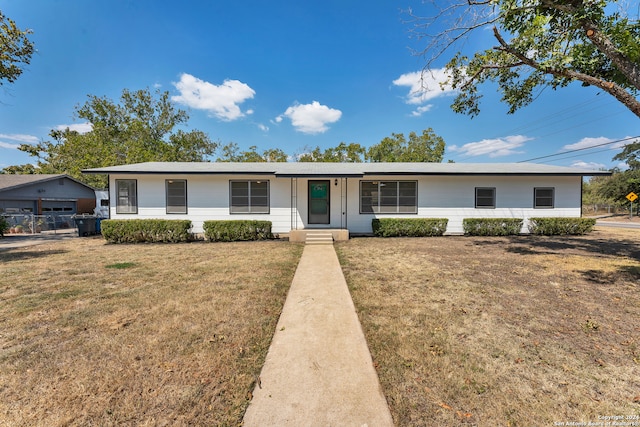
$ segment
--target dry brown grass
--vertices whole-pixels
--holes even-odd
[[[87,238],[0,252],[0,425],[16,426],[119,425],[240,425],[254,381],[262,366],[279,315],[301,253],[301,246],[279,242],[263,242],[218,244],[202,243],[171,245],[106,245],[101,238]]]
[[[444,237],[417,239],[355,239],[336,246],[395,422],[399,426],[499,425],[508,426],[552,425],[556,422],[599,422],[599,416],[640,414],[640,230],[599,228],[590,235],[579,237],[546,237],[522,236],[507,238]]]

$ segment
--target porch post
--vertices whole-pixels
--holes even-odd
[[[291,230],[297,230],[297,217],[298,219],[297,210],[297,178],[291,178]]]
[[[347,229],[348,227],[347,221],[348,215],[348,211],[347,188],[348,178],[341,178],[341,189],[341,229]]]

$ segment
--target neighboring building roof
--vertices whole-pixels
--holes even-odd
[[[0,191],[10,190],[38,183],[46,182],[61,178],[66,178],[92,189],[93,191],[93,188],[65,174],[0,174]]]
[[[368,175],[550,175],[583,176],[610,175],[612,172],[579,168],[555,166],[527,163],[330,163],[308,162],[239,163],[219,162],[149,162],[90,169],[83,170],[82,173],[131,174],[265,174],[283,177],[360,177]]]

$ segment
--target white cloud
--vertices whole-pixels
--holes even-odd
[[[616,139],[600,136],[602,137],[586,137],[582,139],[576,143],[563,146],[563,150],[574,150],[585,149],[594,147],[599,146],[610,143],[609,148],[614,149],[619,149],[625,146],[627,144],[635,141],[630,141],[628,136],[624,138],[618,139],[619,142],[613,143]]]
[[[20,144],[14,144],[1,141],[0,142],[0,148],[12,149],[16,149],[17,150]]]
[[[236,80],[226,80],[220,85],[215,85],[197,78],[184,72],[180,77],[180,82],[173,83],[180,93],[180,95],[171,97],[173,101],[183,104],[195,109],[206,110],[211,115],[225,121],[231,121],[236,120],[248,114],[252,114],[254,110],[249,110],[243,114],[239,106],[245,101],[254,97],[255,91],[246,84]]]
[[[615,167],[623,171],[624,171],[629,169],[629,165],[625,162],[619,162],[619,163],[615,165]]]
[[[72,124],[65,124],[57,125],[56,128],[58,130],[63,131],[68,128],[72,131],[75,131],[81,134],[84,134],[89,132],[92,131],[93,127],[91,123],[87,122],[86,123]]]
[[[448,149],[454,152],[458,152],[464,155],[471,156],[476,156],[487,155],[491,158],[500,157],[516,154],[522,154],[524,151],[517,151],[517,149],[523,146],[525,142],[534,139],[521,135],[512,135],[507,137],[492,139],[487,139],[476,142],[467,143],[460,147],[452,146]]]
[[[423,106],[419,107],[411,113],[411,116],[414,117],[421,117],[424,112],[428,112],[434,106],[431,104],[430,104]]]
[[[437,97],[455,94],[456,91],[452,89],[450,85],[440,86],[449,79],[445,68],[407,73],[402,75],[397,79],[393,81],[393,85],[411,88],[406,96],[405,103],[415,105],[422,104]]]
[[[258,125],[257,123],[258,128],[262,131],[264,132],[268,132],[269,131],[269,127],[263,124],[259,123]]]
[[[587,162],[579,160],[578,161],[574,161],[571,165],[571,167],[590,169],[592,169],[597,170],[606,168],[606,165],[605,165],[601,163],[591,162]]]
[[[314,101],[310,104],[297,104],[288,108],[283,114],[275,118],[276,123],[282,122],[283,116],[290,119],[293,127],[300,132],[308,134],[316,134],[325,132],[329,129],[327,125],[338,121],[343,113],[339,110],[330,108],[328,106],[322,105],[318,101]]]
[[[15,141],[22,143],[36,143],[39,141],[37,137],[31,135],[21,134],[0,134],[0,139],[10,140]]]

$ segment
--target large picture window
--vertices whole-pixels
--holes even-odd
[[[554,208],[554,188],[534,188],[534,208]]]
[[[496,204],[495,202],[496,188],[485,188],[475,187],[475,208],[495,208]]]
[[[187,180],[166,180],[166,214],[187,214]]]
[[[360,181],[360,213],[417,213],[417,181]]]
[[[248,180],[244,181],[230,181],[230,213],[257,213],[264,214],[269,213],[269,181],[265,180]]]
[[[123,214],[137,214],[138,210],[137,201],[137,180],[116,180],[116,213]]]

